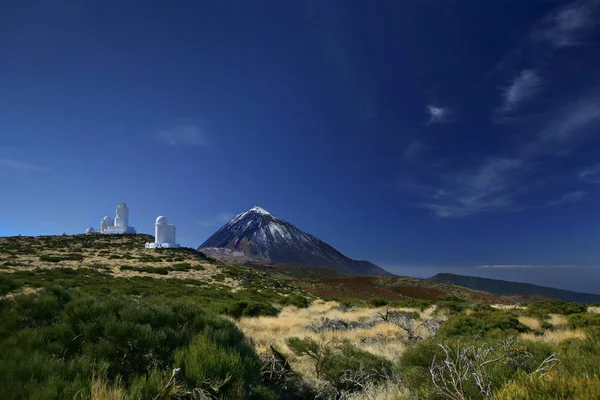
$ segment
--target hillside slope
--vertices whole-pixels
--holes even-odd
[[[600,302],[600,295],[586,293],[582,293],[524,283],[513,282],[501,280],[468,276],[445,273],[440,273],[428,279],[441,283],[446,283],[456,285],[500,295],[517,295],[521,296],[526,295],[539,296],[573,302],[588,303]]]

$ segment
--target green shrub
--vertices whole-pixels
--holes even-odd
[[[376,384],[389,378],[393,371],[393,365],[390,361],[386,359],[360,349],[350,343],[347,342],[342,344],[341,348],[326,355],[321,363],[320,372],[320,377],[333,385],[339,392],[352,392],[360,390],[367,384]]]
[[[433,302],[429,300],[413,299],[409,299],[399,302],[394,302],[390,303],[390,306],[397,307],[416,308],[421,310],[422,311],[430,307],[434,304]]]
[[[600,330],[593,330],[589,329],[586,331],[587,339],[583,340],[577,339],[565,341],[560,344],[558,354],[560,361],[560,368],[565,371],[570,375],[577,377],[594,377],[600,380]]]
[[[251,391],[249,396],[249,400],[277,400],[279,396],[268,388],[262,385],[261,385],[254,387]]]
[[[307,308],[310,304],[309,300],[305,297],[301,295],[290,295],[286,297],[284,297],[278,301],[278,304],[285,306],[293,305],[299,308]]]
[[[68,254],[66,255],[57,256],[49,255],[43,255],[39,256],[39,260],[43,262],[49,262],[56,263],[64,261],[83,261],[83,256],[80,254]]]
[[[596,326],[600,326],[600,314],[593,313],[589,313],[585,312],[586,313],[574,314],[569,315],[568,320],[569,326],[574,329],[577,328],[586,328]]]
[[[125,265],[120,267],[120,270],[129,270],[144,273],[153,274],[151,273],[162,275],[167,275],[171,271],[171,267],[153,267],[149,266],[145,267],[138,267]]]
[[[238,301],[226,307],[225,313],[235,318],[246,317],[255,317],[261,315],[274,316],[278,314],[278,311],[271,305],[266,303],[242,301]]]
[[[543,320],[540,324],[540,328],[544,330],[552,330],[554,329],[554,325],[551,323],[547,321]]]
[[[460,314],[467,309],[469,309],[471,306],[459,299],[457,300],[444,300],[437,303],[439,311],[444,309],[448,311],[452,315]]]
[[[0,273],[0,295],[4,295],[22,286],[21,285],[21,284],[14,279],[4,273]]]
[[[188,271],[193,268],[192,267],[190,264],[186,263],[176,263],[178,264],[174,264],[170,267],[175,271]]]
[[[496,337],[513,335],[517,333],[526,332],[530,329],[519,322],[518,318],[509,313],[500,311],[494,311],[490,312],[475,312],[470,315],[458,315],[453,317],[444,324],[439,332],[439,337],[487,336]]]
[[[498,341],[487,339],[453,339],[447,340],[428,340],[408,348],[401,357],[398,363],[399,370],[406,386],[416,398],[430,399],[437,398],[437,390],[433,384],[430,368],[435,359],[439,365],[443,366],[446,356],[440,344],[448,346],[450,350],[450,359],[456,362],[458,354],[465,354],[463,366],[471,364],[477,359],[478,349],[490,348],[494,350],[482,359],[493,360],[503,354],[510,354],[509,358],[503,358],[485,365],[485,375],[487,380],[493,388],[500,388],[508,382],[520,371],[527,373],[534,372],[542,362],[553,353],[554,349],[547,344],[536,342],[517,342],[509,347],[510,353],[505,353]],[[465,399],[480,399],[484,398],[477,386],[473,376],[469,373],[465,373],[463,381],[460,385]]]
[[[203,365],[222,362],[232,375],[241,371],[235,367],[237,360],[241,360],[243,376],[235,374],[218,395],[234,394],[257,382],[257,357],[246,343],[242,334],[231,322],[210,314],[192,302],[162,298],[155,303],[152,298],[144,300],[116,295],[104,296],[91,296],[70,291],[50,283],[36,295],[20,295],[11,300],[0,300],[0,399],[40,398],[89,398],[91,383],[94,377],[105,377],[108,386],[119,387],[133,398],[156,398],[169,379],[177,351],[183,351],[191,357],[192,338],[199,338],[208,358]],[[87,270],[85,274],[80,271],[77,276],[85,280],[98,275],[97,271]],[[181,362],[190,366],[192,380],[195,362],[189,358]],[[220,377],[224,369],[211,368],[216,374],[208,378]]]
[[[542,377],[530,376],[522,372],[517,377],[494,395],[494,400],[547,400],[564,399],[579,400],[600,399],[600,379],[596,378],[590,379],[559,375],[554,372]]]
[[[195,337],[187,347],[176,351],[174,364],[182,369],[186,382],[196,388],[200,388],[212,395],[220,395],[229,398],[242,398],[249,391],[250,385],[258,381],[258,359],[251,349],[244,341],[241,332],[215,330]]]
[[[544,300],[542,301],[538,301],[531,303],[527,306],[527,314],[536,317],[546,318],[548,314],[558,314],[567,315],[586,312],[587,308],[585,305],[578,303],[562,301],[563,300]]]
[[[388,304],[388,300],[381,298],[373,298],[369,300],[369,304],[374,307],[382,307],[387,305]]]
[[[161,262],[163,258],[159,257],[155,257],[150,255],[143,255],[139,257],[138,256],[138,261],[143,263],[152,262]]]

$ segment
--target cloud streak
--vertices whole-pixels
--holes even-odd
[[[202,129],[195,125],[183,125],[162,131],[155,135],[155,139],[160,142],[170,146],[208,146],[208,142]]]
[[[432,104],[427,105],[426,110],[429,119],[428,120],[427,125],[441,124],[445,124],[454,122],[453,118],[454,114],[450,108],[437,105],[432,103]]]
[[[554,206],[559,206],[565,204],[579,202],[585,197],[586,193],[585,191],[574,191],[567,193],[556,199],[552,200],[547,203],[547,206],[553,207]]]
[[[228,212],[222,212],[212,217],[204,220],[197,221],[197,224],[203,227],[209,228],[220,227],[230,221],[234,217],[234,213]]]
[[[545,42],[556,48],[561,48],[575,46],[584,44],[586,35],[597,25],[600,14],[600,1],[596,0],[580,0],[569,4],[555,10],[549,14],[538,23],[530,33],[530,38],[535,42]]]
[[[47,169],[38,165],[27,163],[17,160],[6,158],[0,158],[0,165],[8,168],[20,170],[25,171],[39,171]]]
[[[490,158],[480,165],[470,170],[446,174],[441,176],[440,188],[436,189],[429,195],[429,199],[421,204],[421,207],[431,210],[439,217],[446,218],[457,218],[469,216],[483,212],[509,208],[513,205],[512,191],[520,170],[526,167],[525,163],[521,160],[508,158]]]
[[[568,265],[539,265],[517,264],[512,265],[508,264],[500,264],[496,265],[484,265],[477,267],[484,269],[576,269],[595,268],[590,266]]]
[[[542,180],[539,176],[539,164],[567,154],[576,147],[600,125],[600,87],[568,105],[543,127],[537,133],[533,139],[518,146],[512,155],[503,157],[488,157],[477,165],[458,171],[443,171],[440,175],[433,177],[435,183],[413,186],[419,195],[425,199],[419,203],[420,207],[430,210],[437,216],[443,218],[459,218],[492,211],[517,211],[533,207],[556,206],[570,202],[581,200],[586,193],[582,191],[575,191],[568,193],[557,199],[526,206],[517,201],[520,196],[532,191]],[[596,168],[581,171],[579,178],[583,180],[592,180],[598,177]]]
[[[600,183],[600,164],[597,165],[588,167],[584,169],[578,173],[578,178],[583,181],[585,182],[592,183]]]
[[[527,69],[521,71],[508,86],[502,90],[503,103],[497,111],[503,114],[513,112],[533,97],[540,91],[542,84],[542,79],[536,69]]]

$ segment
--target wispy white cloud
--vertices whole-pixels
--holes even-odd
[[[0,165],[8,168],[20,170],[35,171],[45,170],[46,168],[41,166],[12,159],[6,158],[0,158]]]
[[[211,228],[220,227],[231,220],[234,216],[234,213],[228,212],[222,212],[208,219],[196,221],[201,226]]]
[[[444,124],[454,122],[455,118],[454,119],[455,115],[454,111],[447,107],[432,103],[432,104],[427,105],[426,110],[428,117],[428,125],[439,124]]]
[[[585,197],[586,193],[585,191],[573,191],[560,196],[560,197],[550,201],[547,204],[547,206],[557,206],[569,203],[574,203],[580,201]]]
[[[490,158],[481,165],[469,170],[456,173],[448,173],[441,176],[441,182],[439,188],[429,193],[427,201],[423,202],[421,206],[434,212],[438,217],[447,218],[465,217],[483,212],[509,208],[513,205],[513,195],[514,185],[520,170],[526,167],[524,160],[505,158]]]
[[[488,157],[477,165],[457,171],[445,170],[433,178],[435,183],[413,185],[412,189],[424,199],[418,205],[430,210],[440,218],[458,218],[493,211],[517,211],[534,207],[554,206],[583,199],[584,191],[573,191],[557,199],[542,200],[536,205],[524,205],[519,201],[519,197],[536,189],[536,185],[541,181],[539,163],[549,162],[554,158],[564,155],[584,142],[585,138],[600,126],[600,88],[596,88],[591,94],[585,95],[563,108],[562,112],[557,112],[556,118],[547,121],[544,127],[539,130],[533,139],[520,145],[511,155],[503,157]],[[580,179],[595,179],[595,169],[579,174]]]
[[[503,104],[496,111],[502,114],[509,113],[514,111],[537,94],[541,88],[542,84],[542,79],[536,69],[527,69],[520,72],[512,81],[509,85],[502,90]]]
[[[539,265],[517,264],[499,264],[495,265],[482,265],[477,268],[490,269],[576,269],[595,268],[590,266],[570,265]]]
[[[415,161],[427,150],[429,146],[419,141],[414,140],[406,147],[403,153],[403,157],[404,161],[409,162]]]
[[[164,130],[155,135],[155,139],[162,143],[171,146],[207,146],[208,144],[205,134],[201,128],[195,125],[182,125],[166,130]]]
[[[590,94],[583,96],[565,107],[562,111],[557,111],[557,117],[549,120],[547,124],[532,141],[524,145],[520,150],[522,157],[533,157],[543,155],[548,155],[565,154],[575,145],[579,143],[580,139],[593,132],[595,127],[600,123],[600,86]]]
[[[586,34],[592,30],[598,23],[600,14],[600,1],[596,0],[579,0],[561,7],[553,11],[542,19],[533,29],[530,34],[530,38],[534,41],[550,43],[554,48],[559,48],[580,45],[585,43]]]
[[[584,169],[578,173],[578,178],[583,181],[591,183],[600,183],[600,164],[597,165],[588,167]]]

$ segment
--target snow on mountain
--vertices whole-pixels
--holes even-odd
[[[249,210],[237,215],[214,234],[197,249],[212,257],[231,263],[251,263],[269,265],[296,265],[327,268],[350,274],[361,275],[390,275],[387,271],[367,261],[361,261],[353,260],[345,256],[331,246],[311,235],[300,230],[290,223],[273,216],[267,211],[259,206],[255,206]]]

